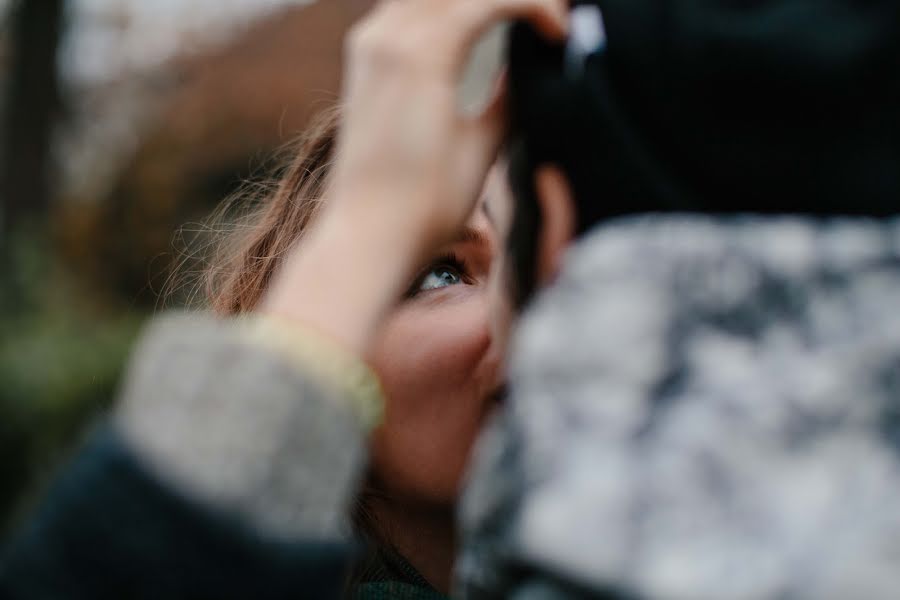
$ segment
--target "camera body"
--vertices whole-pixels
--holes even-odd
[[[778,0],[737,4],[720,0],[590,0],[573,3],[573,38],[581,34],[574,13],[588,9],[602,15],[602,45],[588,53],[577,40],[564,45],[547,42],[525,23],[516,23],[510,30],[508,48],[511,123],[510,148],[516,152],[512,185],[527,204],[530,173],[542,163],[557,163],[569,177],[578,204],[579,232],[616,215],[652,212],[759,213],[792,213],[826,215],[883,215],[895,213],[900,191],[900,26],[900,1],[876,0],[862,10],[852,0]]]

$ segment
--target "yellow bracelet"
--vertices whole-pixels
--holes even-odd
[[[349,407],[365,428],[370,431],[382,423],[384,415],[384,393],[378,377],[364,361],[346,350],[326,336],[291,320],[270,315],[255,314],[243,320],[242,333],[247,341],[282,355],[296,365],[301,371],[343,391],[349,402]]]

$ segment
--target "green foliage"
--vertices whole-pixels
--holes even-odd
[[[5,274],[6,283],[0,291],[0,421],[0,530],[9,525],[16,508],[21,508],[28,491],[35,489],[77,440],[80,432],[110,404],[130,346],[143,316],[99,306],[97,301],[51,255],[45,235],[20,235],[12,245]]]

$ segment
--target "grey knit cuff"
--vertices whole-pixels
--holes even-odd
[[[190,497],[241,517],[266,534],[280,538],[333,538],[345,529],[346,517],[365,462],[364,428],[347,407],[338,390],[330,390],[283,357],[243,341],[236,324],[193,313],[159,318],[146,332],[133,355],[115,417],[117,427],[157,476]]]

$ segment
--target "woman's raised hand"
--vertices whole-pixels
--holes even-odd
[[[304,323],[335,339],[352,351],[365,355],[386,312],[395,304],[420,262],[457,233],[475,206],[488,170],[499,152],[504,125],[502,89],[481,116],[463,116],[457,105],[457,90],[468,55],[481,34],[504,19],[527,18],[550,38],[563,38],[567,27],[567,0],[382,0],[369,16],[356,25],[347,38],[343,92],[343,118],[326,206],[273,282],[261,310]]]
[[[457,90],[465,64],[475,42],[489,27],[507,18],[528,18],[551,38],[565,36],[568,3],[564,0],[383,0],[368,18],[359,23],[348,36],[344,88],[345,120],[340,139],[334,182],[336,194],[344,202],[367,203],[377,210],[400,210],[419,230],[404,233],[425,235],[426,243],[442,243],[455,233],[473,209],[485,177],[499,150],[504,127],[502,89],[480,117],[462,116],[457,108]]]

